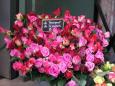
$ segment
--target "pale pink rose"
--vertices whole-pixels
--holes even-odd
[[[109,42],[105,39],[102,40],[103,44],[103,47],[107,47],[109,44]]]
[[[103,55],[102,51],[97,51],[97,54],[96,52],[95,57],[100,59],[100,60],[104,62],[104,53]]]
[[[57,36],[56,41],[60,43],[61,41],[62,43],[63,39],[61,36]]]
[[[110,36],[110,32],[105,32],[104,34],[105,38],[109,38]]]
[[[16,20],[15,23],[15,25],[19,26],[17,27],[22,27],[23,26],[23,22],[19,20]]]
[[[13,69],[18,71],[22,68],[23,64],[21,62],[15,61],[17,62],[13,63]]]
[[[85,65],[87,68],[89,72],[93,71],[93,70],[95,66],[95,64],[91,62],[86,62]]]
[[[85,50],[86,55],[91,54],[93,52],[92,49],[88,48]]]
[[[58,76],[60,72],[58,65],[54,64],[53,63],[50,67],[48,72],[50,72],[48,73],[54,77],[58,77]]]
[[[47,47],[43,47],[40,51],[41,51],[42,55],[45,57],[49,56],[50,52],[48,48]]]
[[[28,39],[25,37],[21,37],[22,42],[25,44],[27,43]]]
[[[13,49],[12,51],[11,49],[10,56],[15,57],[20,57],[21,53],[19,50],[15,49]]]
[[[6,44],[6,48],[9,48],[10,43],[11,45],[11,41],[8,37],[4,37],[4,40]]]
[[[74,80],[70,80],[65,86],[78,86],[78,85]]]
[[[35,65],[38,69],[39,68],[41,67],[43,63],[43,59],[41,58],[40,58],[36,60]]]
[[[93,62],[94,60],[94,55],[92,54],[87,54],[86,56],[86,60],[90,62]]]
[[[86,45],[87,44],[87,40],[83,37],[80,37],[79,40],[78,46],[81,47]]]
[[[81,63],[81,59],[80,56],[76,55],[77,56],[74,56],[72,60],[73,64],[76,64],[74,65]]]
[[[65,73],[67,70],[67,66],[65,62],[63,61],[58,64],[59,70],[63,73]]]
[[[17,21],[18,20],[22,20],[23,18],[23,14],[21,13],[20,13],[16,14]]]

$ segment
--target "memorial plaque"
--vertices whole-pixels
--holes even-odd
[[[63,29],[64,25],[64,23],[63,19],[44,19],[42,22],[42,27],[43,31],[49,31],[54,28]]]

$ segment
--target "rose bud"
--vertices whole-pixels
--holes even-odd
[[[70,70],[68,70],[66,71],[64,76],[68,79],[72,78],[73,74]]]
[[[17,21],[18,20],[22,20],[23,18],[23,17],[22,13],[18,13],[16,16]]]

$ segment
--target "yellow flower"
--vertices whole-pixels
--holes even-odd
[[[96,76],[94,79],[94,82],[100,84],[101,84],[106,80],[104,78],[100,76]]]

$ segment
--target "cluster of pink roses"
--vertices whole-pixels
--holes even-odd
[[[8,49],[9,49],[11,57],[14,58],[18,58],[18,60],[13,63],[13,68],[21,73],[21,74],[26,75],[29,71],[33,71],[33,68],[38,70],[38,72],[43,73],[50,75],[54,77],[58,77],[60,74],[64,74],[64,76],[68,79],[72,78],[73,72],[75,71],[86,72],[84,73],[92,72],[96,65],[101,63],[104,62],[104,55],[103,53],[104,47],[108,46],[108,42],[107,39],[110,35],[109,32],[103,33],[102,29],[97,25],[94,24],[92,20],[87,18],[83,15],[79,16],[72,16],[68,10],[65,13],[65,14],[63,19],[65,23],[65,25],[63,29],[56,28],[52,28],[52,30],[48,32],[44,32],[41,27],[42,23],[42,19],[51,19],[52,17],[53,16],[47,14],[37,15],[34,13],[30,13],[26,15],[24,15],[20,13],[16,15],[16,20],[13,26],[13,30],[12,32],[8,31],[5,40]]]

